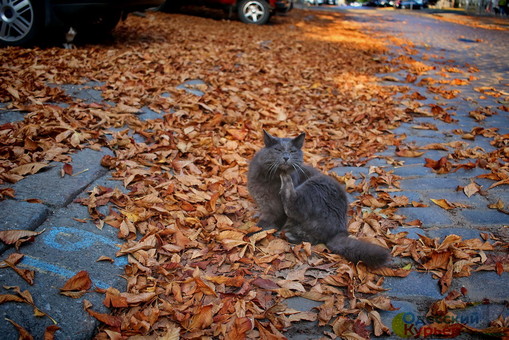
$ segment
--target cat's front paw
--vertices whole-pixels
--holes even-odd
[[[293,185],[292,179],[290,174],[286,172],[282,172],[281,174],[280,172],[281,185],[281,189],[283,189],[288,186]]]
[[[281,231],[278,236],[279,236],[282,238],[287,240],[288,242],[296,244],[301,242],[301,240],[289,231],[286,229],[282,230]]]

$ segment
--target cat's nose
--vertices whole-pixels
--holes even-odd
[[[283,156],[283,159],[286,164],[289,160],[291,158],[288,156]]]

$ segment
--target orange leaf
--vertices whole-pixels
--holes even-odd
[[[110,288],[106,291],[106,293],[103,302],[104,305],[109,308],[110,307],[121,308],[128,307],[127,298],[122,296],[121,296],[119,292]]]
[[[32,335],[24,328],[12,320],[7,318],[4,318],[9,322],[16,328],[19,333],[19,337],[18,340],[32,340],[34,339]]]
[[[145,292],[143,293],[120,293],[120,297],[121,296],[125,298],[127,303],[130,304],[137,304],[143,302],[147,302],[151,300],[156,296],[156,292]]]
[[[206,328],[212,324],[213,320],[213,314],[212,310],[213,306],[212,305],[200,306],[198,310],[191,318],[187,327],[186,327],[190,332],[195,331]]]
[[[432,202],[444,209],[449,210],[454,209],[454,207],[450,202],[445,199],[431,199]]]
[[[29,163],[13,168],[9,171],[10,174],[14,174],[23,176],[31,174],[34,174],[38,172],[42,169],[48,166],[48,164],[46,163],[39,162],[35,162],[33,163]]]
[[[95,318],[99,321],[103,323],[112,327],[119,328],[121,325],[121,318],[117,316],[113,316],[108,314],[99,313],[92,310],[91,308],[92,304],[87,300],[83,300],[84,308],[91,316]]]
[[[425,152],[418,151],[405,149],[406,150],[399,150],[395,152],[396,155],[400,157],[414,158],[422,156]]]
[[[78,291],[87,290],[91,288],[92,284],[92,282],[87,271],[80,271],[66,282],[64,286],[59,290],[64,291]]]
[[[249,318],[245,317],[239,317],[241,318],[236,318],[231,329],[229,331],[225,339],[238,340],[245,339],[246,337],[246,333],[251,330],[253,326],[251,321]]]
[[[44,340],[52,340],[54,339],[54,335],[56,331],[57,331],[62,328],[55,325],[51,325],[47,327],[44,334]]]
[[[497,261],[495,265],[496,272],[500,277],[504,271],[504,267],[502,263],[503,262]]]
[[[439,283],[441,287],[441,294],[445,294],[448,290],[450,286],[452,281],[453,271],[453,261],[450,257],[446,272],[442,274],[442,277],[440,278]]]
[[[201,278],[197,277],[194,278],[194,279],[197,285],[201,292],[207,295],[216,296],[217,296],[216,291],[215,293],[215,288],[210,284],[205,283]]]
[[[0,231],[0,240],[7,244],[14,244],[17,249],[22,243],[33,240],[35,236],[41,234],[44,230],[40,232],[36,232],[28,230],[8,230],[4,231]]]
[[[445,173],[449,173],[452,167],[451,163],[448,161],[446,157],[443,157],[437,161],[427,158],[425,158],[425,162],[424,166],[427,167],[431,168],[437,172],[442,174]]]
[[[23,298],[16,295],[10,294],[0,294],[0,304],[8,302],[21,302],[23,303],[27,301],[23,299]]]
[[[245,139],[248,133],[248,130],[246,129],[226,129],[227,132],[236,140],[237,140],[241,141]]]

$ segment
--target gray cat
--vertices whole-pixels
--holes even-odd
[[[256,153],[250,163],[248,173],[248,191],[258,205],[260,212],[258,226],[264,229],[276,229],[281,230],[289,241],[296,243],[306,241],[313,244],[324,243],[333,252],[343,256],[354,263],[361,261],[370,267],[375,268],[383,265],[389,260],[389,251],[382,247],[350,237],[347,230],[347,213],[348,205],[345,192],[336,180],[303,163],[303,155],[302,148],[305,137],[304,132],[295,138],[277,138],[264,131],[264,139],[265,147]]]

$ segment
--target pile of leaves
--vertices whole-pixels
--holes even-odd
[[[407,276],[411,267],[370,271],[362,264],[353,265],[319,245],[292,244],[256,227],[255,208],[246,189],[247,162],[261,145],[261,128],[281,137],[307,132],[306,161],[326,171],[337,165],[361,166],[389,145],[402,146],[402,138],[389,132],[403,121],[409,121],[417,109],[400,110],[394,99],[395,88],[379,86],[375,74],[402,68],[408,70],[408,81],[430,69],[406,56],[384,64],[385,47],[375,37],[360,34],[356,23],[343,20],[341,14],[295,11],[290,16],[274,18],[274,24],[260,27],[233,21],[217,21],[200,17],[154,13],[129,19],[117,29],[115,43],[110,46],[82,46],[74,50],[6,48],[0,51],[3,60],[13,60],[0,68],[0,101],[8,103],[6,109],[27,112],[24,121],[0,125],[0,183],[15,182],[55,161],[69,162],[73,149],[109,147],[114,153],[101,161],[128,190],[127,194],[115,188],[97,187],[81,203],[87,206],[91,217],[99,228],[108,225],[118,229],[118,237],[125,241],[117,255],[128,255],[129,263],[125,269],[126,291],[104,290],[106,306],[115,308],[111,316],[95,313],[87,303],[84,308],[106,325],[96,337],[118,339],[137,334],[172,339],[209,337],[278,339],[292,324],[303,320],[331,326],[326,335],[355,339],[391,333],[380,317],[379,310],[395,310],[388,298],[382,295],[384,276]],[[402,224],[403,218],[395,214],[396,209],[413,203],[387,195],[399,188],[399,177],[375,167],[368,176],[357,178],[350,174],[338,178],[350,192],[358,192],[361,198],[353,204],[350,229],[353,234],[393,250],[395,256],[411,257],[421,270],[432,271],[439,279],[442,292],[447,292],[453,277],[469,275],[472,266],[487,262],[483,251],[493,249],[493,244],[451,236],[440,243],[432,239],[409,240],[405,233],[393,234],[390,229]],[[50,84],[77,84],[91,80],[105,83],[99,87],[106,102],[89,103],[69,98],[64,91]],[[296,296],[322,302],[314,311],[302,312],[287,307],[285,299]],[[83,273],[61,289],[69,296],[78,297],[91,286]],[[193,86],[205,94],[199,97],[176,87],[187,80],[200,79],[205,83]],[[143,106],[160,114],[158,119],[142,120],[137,117]],[[0,189],[1,197],[15,197],[15,192],[9,188]],[[442,118],[446,114],[436,109],[428,114]],[[113,206],[105,216],[100,206]],[[133,134],[143,137],[144,142],[137,142]]]

